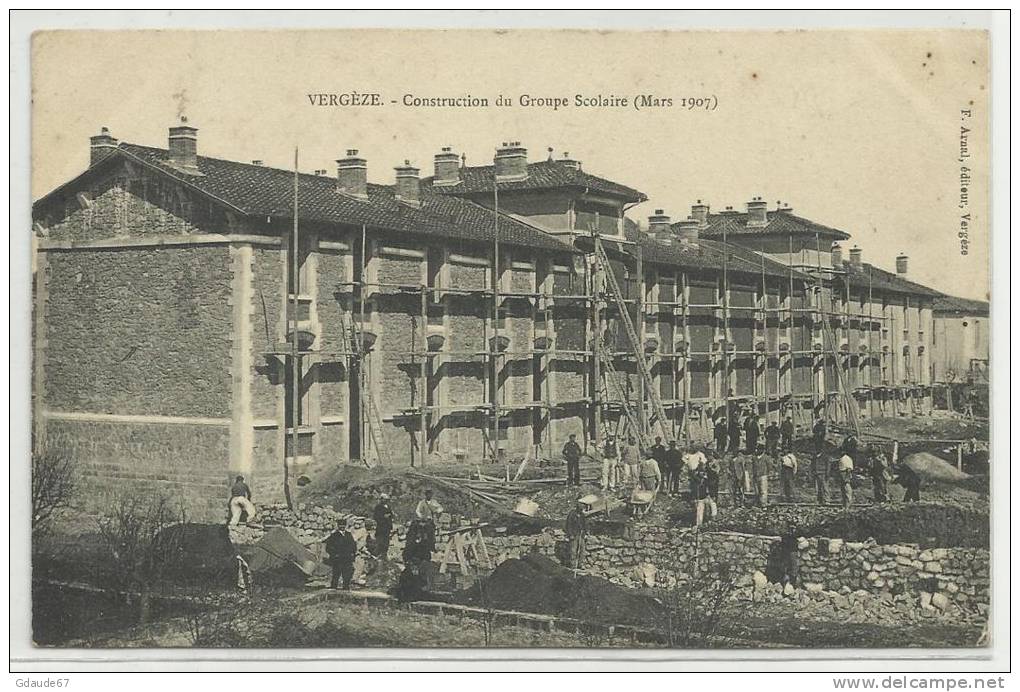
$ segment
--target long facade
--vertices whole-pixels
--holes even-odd
[[[395,168],[392,186],[367,183],[368,162],[353,149],[337,161],[336,173],[304,174],[199,156],[196,129],[183,123],[172,128],[165,150],[118,142],[107,131],[92,138],[89,170],[36,202],[33,214],[39,249],[36,274],[35,445],[71,455],[94,481],[96,508],[125,492],[163,491],[184,494],[195,516],[222,516],[224,483],[237,472],[246,475],[262,500],[295,494],[303,479],[345,463],[431,465],[446,461],[554,456],[571,432],[590,445],[609,432],[631,431],[697,441],[708,439],[712,419],[741,407],[772,418],[789,413],[805,427],[816,414],[847,425],[853,417],[924,411],[930,404],[933,291],[898,274],[863,263],[857,249],[844,262],[839,244],[849,236],[753,199],[745,212],[713,212],[700,202],[676,225],[658,209],[644,231],[626,217],[627,209],[646,200],[643,193],[586,172],[576,159],[530,162],[520,143],[504,143],[490,166],[466,167],[452,148],[440,150],[426,179],[408,162]]]

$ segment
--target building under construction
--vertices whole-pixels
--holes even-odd
[[[453,148],[440,149],[427,178],[407,161],[395,168],[390,186],[368,183],[368,162],[352,149],[337,161],[336,171],[305,173],[198,156],[198,130],[184,122],[170,128],[166,149],[119,142],[105,130],[91,140],[91,166],[82,174],[36,201],[33,212],[37,245],[34,378],[36,446],[71,454],[95,479],[97,503],[127,489],[171,487],[184,493],[195,515],[222,516],[225,479],[242,472],[262,501],[283,497],[287,485],[319,464],[435,464],[443,461],[556,456],[570,432],[590,446],[610,432],[707,442],[714,418],[743,409],[771,419],[787,414],[806,428],[814,415],[852,429],[862,417],[926,412],[931,404],[933,290],[907,280],[907,257],[896,257],[896,274],[865,263],[856,247],[843,252],[850,234],[800,217],[789,206],[752,199],[743,210],[713,209],[699,199],[677,223],[657,209],[644,230],[625,215],[645,194],[591,173],[568,155],[532,163],[518,141],[497,147],[492,165],[469,167]]]

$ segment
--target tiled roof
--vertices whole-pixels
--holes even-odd
[[[889,292],[930,297],[935,297],[941,295],[938,291],[905,279],[895,274],[863,262],[857,270],[848,261],[844,261],[843,266],[852,287],[865,289],[869,288],[874,291]]]
[[[700,231],[703,237],[721,237],[724,233],[728,235],[760,235],[764,234],[786,236],[790,235],[801,236],[813,236],[817,233],[821,238],[833,240],[845,240],[851,236],[843,231],[820,224],[796,215],[789,211],[767,211],[766,216],[767,223],[762,226],[747,226],[748,214],[740,212],[708,214],[708,227]]]
[[[360,199],[337,192],[335,177],[299,173],[298,202],[300,219],[305,221],[360,226],[469,241],[493,242],[495,221],[493,213],[468,200],[431,193],[422,185],[420,206],[413,206],[396,200],[393,187],[368,184],[367,199]],[[206,157],[198,157],[198,169],[202,175],[190,175],[168,164],[167,150],[126,143],[119,145],[118,154],[143,163],[151,168],[228,206],[245,215],[258,217],[271,216],[291,218],[294,191],[294,171]],[[555,251],[572,252],[570,247],[552,236],[516,219],[501,214],[499,222],[499,240],[508,244]],[[89,175],[94,168],[35,203],[36,208],[58,191],[73,185],[81,177]],[[103,161],[113,160],[115,153]]]
[[[728,272],[761,276],[763,268],[767,276],[787,278],[791,276],[791,269],[752,250],[730,243],[724,244],[717,240],[701,238],[694,242],[684,242],[677,238],[668,243],[657,239],[640,230],[632,220],[626,218],[625,223],[625,238],[640,245],[643,261],[694,269],[722,272],[724,263],[724,254],[727,249],[726,268]],[[798,271],[792,271],[793,278],[798,281],[810,281],[810,277]]]
[[[500,181],[498,189],[507,191],[564,188],[587,189],[591,191],[621,198],[630,202],[641,202],[648,199],[642,192],[555,161],[544,161],[527,164],[528,178],[516,181]],[[491,193],[493,189],[494,166],[465,167],[460,169],[461,182],[455,185],[445,186],[432,186],[432,177],[424,179],[424,186],[432,187],[435,191],[450,195],[485,193]]]
[[[989,316],[989,302],[968,299],[945,294],[941,294],[934,299],[933,306],[934,313],[957,313],[970,315]]]

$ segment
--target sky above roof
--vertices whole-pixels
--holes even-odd
[[[987,51],[984,36],[976,32],[583,33],[579,32],[356,33],[324,32],[94,33],[40,33],[33,40],[33,199],[68,180],[88,166],[88,138],[105,125],[122,140],[165,147],[167,129],[182,113],[198,128],[200,154],[242,161],[259,159],[272,166],[290,167],[297,145],[303,171],[330,170],[347,148],[357,148],[368,161],[370,181],[392,185],[394,167],[409,159],[430,176],[433,156],[444,145],[466,155],[468,165],[488,164],[501,141],[521,140],[531,161],[546,159],[548,146],[583,161],[584,170],[645,192],[650,199],[629,212],[642,221],[658,207],[680,220],[696,199],[741,210],[753,196],[790,203],[798,215],[851,233],[869,263],[892,270],[899,251],[910,255],[910,279],[955,295],[984,300],[987,294],[988,232],[985,200],[987,157]],[[970,248],[962,256],[958,234],[960,110],[973,109]],[[656,95],[674,100],[673,108],[521,107],[518,96],[548,97]],[[419,108],[400,105],[406,93],[422,97],[512,97],[515,105],[504,108]],[[386,105],[374,107],[311,106],[309,93],[380,93]],[[686,110],[675,105],[690,96],[711,96],[719,103],[714,110]]]

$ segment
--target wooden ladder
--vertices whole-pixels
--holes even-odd
[[[670,441],[674,439],[671,428],[665,423],[668,419],[664,406],[656,388],[654,379],[645,361],[643,345],[637,334],[626,303],[602,243],[595,243],[596,259],[606,277],[610,292],[617,306],[640,374],[645,384],[645,390],[652,405],[653,417],[648,426],[650,431],[654,423],[658,425],[665,440]],[[642,432],[642,438],[650,437],[650,433]]]
[[[860,438],[860,428],[859,413],[856,401],[850,388],[840,361],[841,355],[835,342],[835,338],[828,320],[828,314],[823,312],[821,316],[823,328],[823,340],[828,341],[828,350],[834,357],[834,368],[836,372],[840,392],[853,433],[856,437]]]
[[[388,463],[379,441],[379,430],[382,425],[381,415],[370,390],[364,355],[355,325],[346,313],[341,313],[341,332],[344,351],[348,353],[348,377],[351,369],[350,365],[356,360],[359,364],[358,371],[359,382],[358,387],[360,411],[367,424],[372,449],[378,462],[384,464]],[[373,465],[363,446],[362,451],[363,461],[369,469]]]

